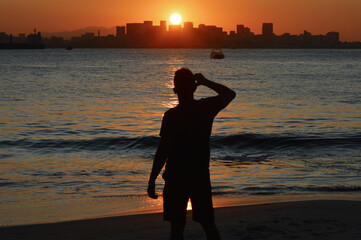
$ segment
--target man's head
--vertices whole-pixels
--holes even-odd
[[[175,72],[174,79],[174,92],[179,95],[177,96],[193,95],[197,87],[195,82],[193,73],[188,69],[184,68],[181,68]]]

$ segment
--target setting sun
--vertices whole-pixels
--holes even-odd
[[[180,15],[176,13],[175,13],[171,15],[170,20],[172,24],[176,25],[180,24],[180,23],[182,19]]]

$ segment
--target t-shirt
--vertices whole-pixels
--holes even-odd
[[[166,180],[171,179],[181,179],[179,178],[201,175],[209,173],[208,172],[210,156],[210,148],[209,144],[213,121],[218,112],[226,106],[219,96],[216,96],[193,101],[186,104],[181,104],[165,112],[162,123],[160,134],[162,137],[166,137],[169,144],[168,155],[165,172],[162,177]]]

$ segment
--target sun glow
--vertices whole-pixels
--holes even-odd
[[[180,24],[182,19],[180,15],[176,13],[175,13],[171,15],[170,20],[172,24],[176,25]]]

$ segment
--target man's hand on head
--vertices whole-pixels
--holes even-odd
[[[148,183],[148,187],[147,192],[149,197],[153,199],[157,199],[158,197],[158,196],[155,192],[155,184],[154,182],[150,182]]]
[[[207,80],[201,73],[196,73],[195,75],[194,73],[194,78],[196,82],[196,84],[197,86],[202,85],[204,85]]]

